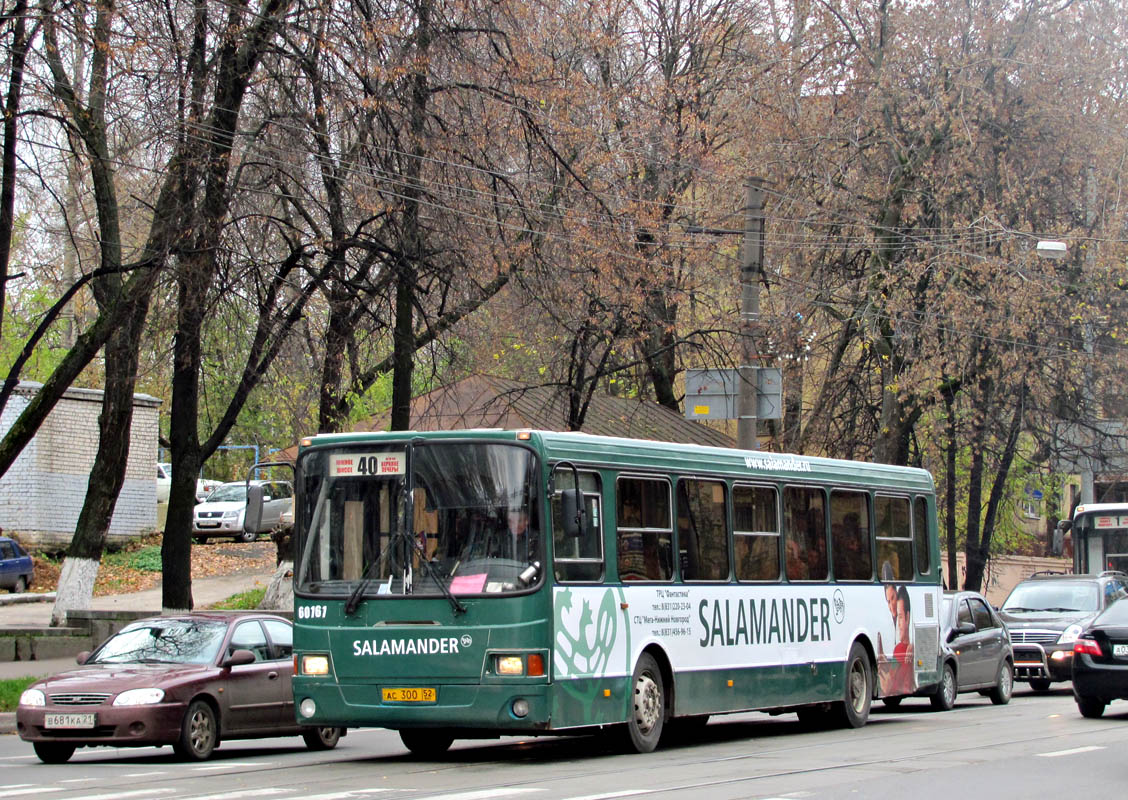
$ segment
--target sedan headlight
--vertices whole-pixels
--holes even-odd
[[[118,695],[113,702],[113,706],[125,706],[148,705],[159,703],[163,700],[165,694],[164,690],[157,688],[143,688],[141,689],[134,689],[125,691]]]
[[[1068,627],[1062,634],[1058,643],[1063,644],[1072,644],[1078,639],[1083,629],[1082,625],[1075,624]]]
[[[32,688],[24,691],[21,695],[19,701],[19,705],[24,706],[33,706],[42,707],[46,705],[46,698],[44,692],[39,689]]]

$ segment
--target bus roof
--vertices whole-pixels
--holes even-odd
[[[1086,513],[1105,513],[1118,512],[1122,514],[1128,515],[1128,502],[1120,503],[1090,503],[1077,506],[1074,513],[1074,518]]]
[[[465,439],[517,441],[519,433],[543,452],[549,461],[567,460],[589,465],[603,465],[617,468],[656,469],[703,475],[708,474],[743,475],[749,480],[784,477],[799,483],[806,481],[831,481],[842,484],[859,484],[929,493],[934,491],[933,479],[928,470],[866,462],[725,448],[693,444],[612,437],[581,433],[526,430],[469,429],[444,431],[361,432],[319,435],[302,440],[302,447],[330,445],[356,445],[364,442]]]

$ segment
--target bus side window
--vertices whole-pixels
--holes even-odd
[[[833,490],[830,498],[831,540],[835,579],[840,580],[872,580],[873,576],[868,500],[868,495],[862,492]]]
[[[913,508],[913,522],[914,544],[916,553],[917,571],[920,576],[931,576],[931,555],[929,549],[929,539],[927,505],[924,497],[915,497]]]
[[[877,546],[877,561],[879,565],[881,580],[890,580],[885,566],[889,565],[893,581],[913,581],[915,572],[912,557],[912,532],[910,518],[910,507],[908,498],[883,495],[878,495],[875,499],[876,538]]]
[[[780,577],[780,541],[777,493],[774,487],[735,485],[732,490],[733,506],[733,542],[736,576],[738,581],[777,581]]]
[[[693,581],[727,581],[729,577],[729,565],[725,494],[725,484],[720,481],[681,479],[677,485],[678,546],[683,579]]]
[[[617,502],[616,508],[617,524],[616,536],[617,562],[620,579],[624,581],[670,581],[673,575],[672,521],[671,517],[669,483],[665,480],[627,477],[618,479],[616,492]]]
[[[828,576],[826,544],[825,502],[822,490],[814,487],[799,487],[789,486],[784,489],[784,515],[786,548],[785,555],[788,580],[826,580]]]
[[[578,537],[565,536],[559,492],[551,499],[554,571],[557,580],[563,582],[600,582],[604,575],[604,561],[602,527],[602,506],[599,474],[591,472],[580,472],[580,487],[584,493],[585,518],[582,534]],[[571,470],[558,470],[554,479],[557,491],[574,488],[575,479]]]

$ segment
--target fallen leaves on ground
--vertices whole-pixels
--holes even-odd
[[[271,574],[275,567],[275,546],[269,539],[263,539],[250,544],[244,543],[215,542],[206,544],[193,544],[191,551],[191,574],[193,578],[243,574]],[[133,569],[123,564],[109,564],[103,559],[94,587],[94,596],[130,593],[154,588],[160,584],[162,573]],[[64,559],[52,560],[33,553],[35,572],[30,592],[55,592]],[[160,545],[161,538],[158,534],[129,545],[129,549]]]

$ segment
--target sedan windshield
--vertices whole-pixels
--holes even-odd
[[[296,579],[298,591],[372,595],[433,594],[493,594],[523,590],[538,579],[543,550],[535,494],[536,459],[531,450],[516,445],[457,442],[416,445],[410,450],[411,482],[408,475],[409,452],[404,442],[359,448],[309,451],[302,458]]]
[[[1016,586],[1004,603],[1002,610],[1011,613],[1040,612],[1038,611],[1065,613],[1070,612],[1094,612],[1099,610],[1099,587],[1094,583],[1075,581],[1063,581],[1043,582],[1033,581]]]
[[[211,494],[205,502],[219,502],[246,501],[247,497],[246,485],[243,483],[228,483],[220,486],[213,490]]]
[[[134,623],[124,628],[108,640],[87,660],[86,664],[132,663],[161,663],[206,664],[214,663],[226,634],[227,624],[219,621],[185,620],[169,619]]]

